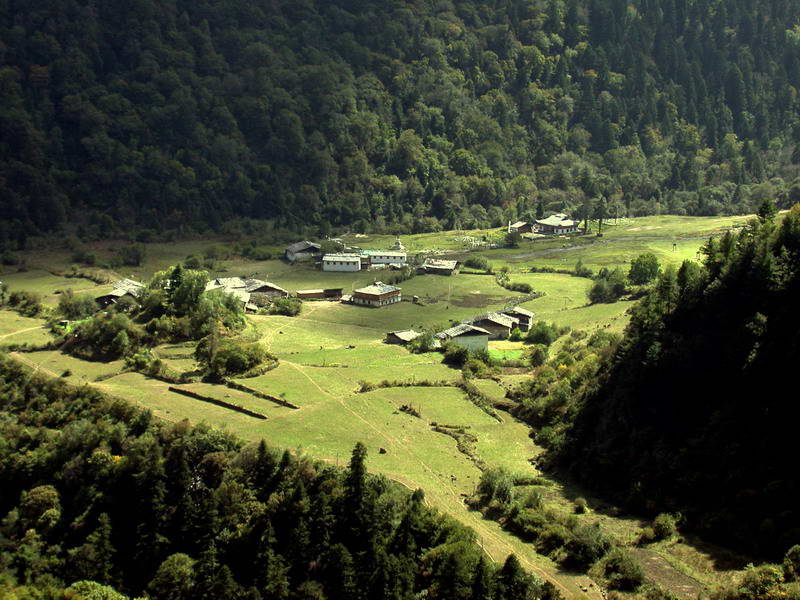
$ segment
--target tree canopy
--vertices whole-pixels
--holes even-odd
[[[596,0],[417,2],[412,10],[402,1],[280,0],[265,6],[244,0],[144,0],[133,3],[91,3],[75,0],[46,4],[11,0],[0,6],[0,180],[0,244],[12,249],[24,246],[29,236],[74,225],[83,239],[136,233],[144,242],[153,231],[183,234],[234,227],[232,219],[264,219],[280,227],[415,232],[500,225],[557,211],[576,211],[588,218],[662,213],[709,215],[750,212],[768,195],[784,204],[794,184],[781,168],[797,158],[800,45],[793,14],[785,0],[719,3],[712,0],[608,2]],[[141,260],[140,245],[125,247],[122,260],[133,265]]]

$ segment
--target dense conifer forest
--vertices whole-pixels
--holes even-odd
[[[179,235],[237,227],[231,219],[263,219],[279,227],[328,233],[333,228],[401,232],[493,226],[554,210],[566,210],[578,216],[669,213],[699,215],[746,213],[768,196],[783,202],[800,195],[790,163],[797,162],[800,32],[790,0],[498,0],[492,1],[240,0],[40,1],[4,0],[0,12],[0,243],[12,249],[24,246],[29,236],[77,226],[79,237],[135,235],[144,241],[167,230]]]
[[[412,492],[366,472],[367,449],[358,443],[346,470],[286,452],[280,453],[263,444],[246,446],[230,435],[204,426],[159,423],[148,413],[84,387],[78,389],[37,378],[4,357],[0,360],[0,597],[26,599],[55,598],[125,600],[126,594],[173,600],[333,599],[380,600],[387,598],[540,599],[553,600],[559,596],[553,587],[526,574],[513,554],[497,568],[484,557],[470,530],[426,507],[422,491]]]
[[[589,484],[617,498],[639,512],[671,511],[682,514],[686,525],[726,544],[778,559],[800,538],[800,515],[797,504],[800,482],[796,465],[796,431],[799,413],[792,377],[800,360],[798,307],[800,303],[800,206],[793,208],[780,223],[773,222],[774,213],[767,202],[754,221],[740,231],[709,241],[704,248],[704,264],[685,261],[680,269],[666,268],[654,285],[653,291],[635,307],[627,334],[614,354],[591,368],[595,377],[569,379],[577,390],[560,390],[561,404],[551,395],[548,401],[562,417],[549,437],[551,460]]]

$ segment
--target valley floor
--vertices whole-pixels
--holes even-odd
[[[473,528],[483,549],[497,562],[513,552],[529,570],[555,583],[567,598],[601,599],[601,591],[589,577],[569,573],[465,504],[464,500],[474,492],[481,473],[476,462],[505,467],[519,477],[541,477],[530,461],[542,451],[529,437],[529,428],[501,410],[496,419],[473,404],[455,384],[461,380],[461,372],[442,365],[440,353],[415,355],[382,341],[386,331],[443,325],[504,306],[519,295],[501,288],[491,275],[461,274],[454,277],[418,276],[402,284],[404,296],[419,295],[424,305],[404,302],[375,310],[332,302],[306,302],[300,317],[252,316],[241,340],[262,342],[279,360],[279,367],[257,377],[237,380],[245,390],[203,383],[174,385],[182,390],[266,415],[263,420],[171,391],[172,384],[124,370],[123,362],[101,363],[83,361],[57,351],[12,352],[14,358],[45,374],[88,386],[147,407],[163,420],[202,422],[228,430],[248,441],[260,440],[337,464],[346,464],[353,446],[361,440],[369,450],[369,468],[412,489],[423,488],[429,503]],[[743,222],[737,218],[692,223],[686,239],[677,237],[673,217],[660,224],[652,218],[618,227],[601,240],[558,251],[553,242],[512,250],[485,251],[484,256],[511,268],[511,281],[528,283],[545,295],[522,305],[542,319],[578,329],[623,332],[630,301],[589,306],[585,297],[592,280],[555,273],[530,273],[532,265],[571,267],[580,256],[587,265],[623,264],[642,249],[659,248],[669,258],[674,238],[681,240],[673,258],[694,256],[707,233]],[[681,596],[694,597],[698,591],[731,577],[714,567],[716,549],[700,549],[683,541],[636,550],[651,579]],[[302,265],[289,266],[273,261],[257,268],[287,289],[320,287],[322,279],[332,275],[337,285],[352,286],[375,274],[324,274]],[[14,289],[30,289],[43,293],[45,304],[57,304],[57,290],[70,288],[100,291],[106,288],[82,279],[70,279],[31,267],[30,271],[1,276]],[[49,336],[40,319],[29,319],[3,309],[0,313],[0,345],[45,343]],[[599,522],[619,540],[632,542],[642,524],[638,519],[620,517],[599,502],[589,499],[596,509],[578,518]],[[154,353],[177,372],[194,369],[193,344],[171,344],[157,347]],[[577,491],[569,486],[552,482],[541,488],[553,509],[572,512]],[[433,424],[463,426],[477,437],[474,456],[460,451],[454,438],[434,430]],[[480,381],[481,391],[495,401],[504,399],[506,388],[523,376],[509,373],[494,381]],[[492,343],[493,352],[511,356],[523,346],[519,342]],[[408,387],[380,387],[384,381],[402,381]],[[228,273],[244,274],[246,265],[231,265]],[[420,412],[420,418],[399,410],[406,404]],[[363,381],[378,387],[362,394]],[[163,267],[158,259],[141,271]]]

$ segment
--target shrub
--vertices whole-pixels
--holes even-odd
[[[435,345],[436,339],[432,331],[428,330],[422,332],[422,334],[413,340],[406,346],[411,353],[424,353],[429,352],[435,349]]]
[[[628,591],[634,591],[644,583],[644,573],[640,565],[626,552],[620,548],[616,548],[610,552],[606,558],[604,566],[604,575],[608,582],[608,586],[612,589]]]
[[[464,266],[470,268],[478,270],[482,270],[488,273],[492,273],[492,268],[490,263],[485,257],[481,256],[475,256],[467,258],[464,262]]]
[[[566,560],[567,564],[582,571],[586,571],[591,565],[604,556],[611,546],[610,542],[602,533],[598,525],[589,525],[587,526],[579,526],[572,533],[572,537],[569,541],[566,546],[567,555]]]
[[[544,344],[536,344],[525,350],[525,356],[531,367],[535,368],[544,365],[548,357],[548,346]]]
[[[444,358],[444,363],[452,366],[463,367],[469,357],[469,351],[463,347],[453,343],[449,343],[445,345]]]
[[[782,582],[783,578],[783,572],[781,568],[775,565],[767,564],[756,567],[750,565],[745,569],[745,573],[742,579],[740,587],[745,598],[767,598],[770,591]]]
[[[783,564],[784,573],[786,581],[796,581],[800,580],[800,545],[793,545],[787,552],[784,557]]]
[[[146,247],[140,243],[128,246],[124,246],[119,249],[119,258],[122,264],[126,266],[140,266],[144,260],[146,253]]]
[[[360,392],[364,393],[372,391],[376,389],[376,384],[363,380],[358,381]]]
[[[72,332],[74,335],[72,341],[71,350],[76,354],[92,358],[113,359],[129,355],[137,351],[141,338],[141,332],[125,314],[102,312],[76,325]]]
[[[523,332],[518,328],[516,327],[511,330],[509,337],[509,341],[521,341],[523,338]]]
[[[274,315],[295,316],[299,315],[302,309],[302,303],[300,300],[293,298],[276,298],[273,302],[269,309],[269,313]]]
[[[477,489],[480,499],[482,505],[486,505],[494,501],[504,505],[510,503],[513,497],[513,479],[509,473],[503,467],[493,467],[483,472],[478,484]]]
[[[645,253],[640,255],[632,261],[628,274],[628,278],[633,285],[643,285],[652,281],[657,277],[660,270],[660,265],[656,256],[651,253]]]
[[[554,325],[542,321],[538,321],[532,325],[526,336],[526,342],[533,344],[541,344],[545,346],[550,346],[559,336],[558,331]]]
[[[197,270],[201,268],[202,264],[201,263],[201,259],[196,255],[190,255],[185,259],[183,263],[183,267],[187,269]]]
[[[677,533],[677,521],[675,517],[667,513],[661,513],[654,519],[652,527],[657,540],[662,540],[669,539]]]
[[[41,303],[41,295],[35,292],[21,291],[14,291],[9,294],[7,303],[22,315],[28,317],[36,317],[44,311],[44,307]]]
[[[20,263],[20,259],[17,255],[10,251],[4,251],[0,257],[0,261],[3,265],[8,266],[16,265]]]
[[[80,320],[91,316],[97,309],[97,305],[93,298],[87,294],[75,295],[70,288],[60,295],[58,305],[58,311],[65,318],[71,320]]]
[[[265,362],[278,360],[257,343],[249,344],[239,344],[228,341],[220,343],[216,335],[212,334],[201,340],[195,351],[195,357],[206,367],[207,375],[214,380],[220,380],[227,376],[244,374]]]
[[[593,271],[587,267],[583,265],[582,259],[579,259],[574,267],[573,274],[578,277],[592,278],[593,274]]]
[[[79,263],[84,265],[91,266],[95,265],[97,261],[97,257],[94,253],[90,252],[84,248],[79,248],[73,252],[72,257],[72,262]]]
[[[507,285],[506,288],[512,291],[528,294],[534,290],[530,284],[521,282],[512,282]]]
[[[656,540],[656,536],[653,528],[648,526],[643,528],[640,533],[637,542],[638,544],[643,545],[651,543]]]

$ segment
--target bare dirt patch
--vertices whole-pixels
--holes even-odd
[[[698,598],[705,590],[705,586],[695,579],[675,569],[667,560],[653,551],[642,548],[631,548],[630,552],[639,563],[644,571],[647,578],[668,591],[682,598]]]

